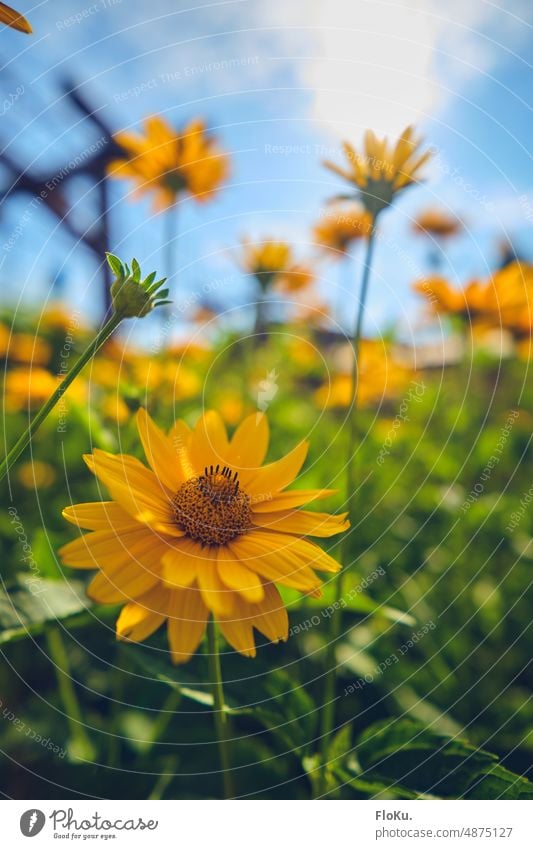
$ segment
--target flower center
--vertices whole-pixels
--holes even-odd
[[[239,488],[238,472],[233,473],[228,467],[221,468],[217,465],[215,469],[206,467],[203,475],[190,479],[181,485],[173,500],[176,521],[189,537],[206,545],[223,545],[249,530],[251,525],[250,497]]]

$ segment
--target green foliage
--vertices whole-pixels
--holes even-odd
[[[327,582],[320,600],[285,591],[292,633],[286,645],[260,643],[256,660],[242,658],[226,647],[222,659],[239,793],[255,798],[308,798],[311,794],[337,798],[531,798],[532,735],[530,600],[533,518],[524,496],[530,488],[532,387],[524,380],[527,363],[507,361],[499,371],[487,360],[439,374],[425,373],[422,400],[411,404],[382,464],[377,461],[402,399],[388,400],[380,409],[359,412],[360,439],[355,447],[357,475],[364,484],[357,497],[342,608],[334,608],[333,581]],[[127,406],[120,426],[107,415],[104,404],[70,400],[66,432],[58,433],[56,420],[48,420],[32,443],[33,458],[53,468],[55,479],[35,489],[15,470],[10,479],[10,503],[21,525],[15,525],[6,509],[0,515],[0,547],[3,583],[0,593],[0,697],[7,710],[68,754],[60,757],[34,741],[0,713],[0,748],[7,752],[3,782],[20,798],[47,798],[57,792],[48,779],[70,789],[73,799],[95,791],[106,797],[218,798],[220,794],[206,657],[201,650],[185,667],[172,667],[163,629],[141,646],[118,644],[113,633],[117,608],[90,605],[83,591],[92,574],[62,567],[54,552],[78,533],[60,517],[64,505],[106,497],[80,459],[93,445],[142,457],[130,411],[146,402],[161,425],[171,424],[174,410],[192,424],[204,405],[217,407],[243,391],[244,352],[233,339],[222,339],[213,362],[200,359],[184,363],[203,388],[176,396],[134,383],[131,373],[117,378],[111,389]],[[256,351],[258,376],[278,368],[280,385],[268,408],[272,436],[268,459],[274,460],[310,433],[310,455],[297,486],[339,488],[339,494],[310,509],[343,509],[344,412],[317,410],[312,396],[323,375],[317,362],[296,363],[280,334]],[[97,753],[98,769],[76,760],[44,634],[52,621],[59,621],[83,718]],[[326,785],[322,786],[318,712],[324,699],[323,658],[332,619],[341,614],[343,635],[336,652],[340,671],[335,705],[336,731],[326,754]],[[15,408],[4,419],[9,444],[26,423],[27,412]],[[518,411],[497,462],[485,479],[481,479],[513,409]],[[256,406],[254,382],[246,389],[244,412]],[[56,359],[62,337],[49,336]],[[19,762],[31,767],[20,776],[13,764]]]

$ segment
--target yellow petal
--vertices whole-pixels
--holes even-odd
[[[137,567],[128,566],[120,570],[113,572],[113,577],[109,577],[102,572],[98,573],[87,588],[87,596],[97,602],[107,604],[114,604],[137,599],[155,586],[160,581],[157,576]]]
[[[85,455],[84,459],[89,468],[105,484],[112,496],[133,518],[142,523],[150,525],[154,530],[173,536],[183,536],[183,532],[177,527],[171,503],[173,494],[158,481],[154,474],[135,458],[128,455],[113,455],[96,448],[92,455]]]
[[[225,549],[221,548],[218,554],[218,569],[221,580],[227,587],[237,592],[247,601],[253,603],[257,603],[263,600],[264,596],[263,583],[257,574],[248,568]]]
[[[162,561],[163,565],[162,574],[163,581],[169,586],[176,588],[185,588],[190,586],[196,579],[198,571],[202,568],[204,559],[202,555],[202,546],[193,540],[185,537],[175,543],[172,547],[163,557]]]
[[[296,589],[306,593],[318,591],[321,583],[317,575],[310,569],[302,556],[295,550],[293,542],[299,542],[293,538],[275,534],[260,530],[254,531],[240,537],[228,544],[229,549],[235,557],[245,563],[246,567],[255,572],[268,581],[280,583],[288,587]]]
[[[204,559],[200,564],[197,571],[197,580],[204,602],[211,611],[217,616],[230,616],[233,610],[235,595],[227,586],[222,583],[218,570],[217,559],[217,548],[204,547],[203,552]]]
[[[235,650],[247,657],[256,657],[256,651],[251,620],[249,617],[249,608],[247,604],[244,600],[238,600],[236,608],[234,618],[220,618],[218,622],[220,629],[226,640]]]
[[[263,462],[268,448],[269,436],[269,430],[267,418],[263,413],[253,413],[244,419],[235,432],[231,441],[227,455],[227,463],[233,470],[250,469],[256,470]]]
[[[305,460],[308,450],[308,443],[304,441],[299,444],[288,454],[279,460],[254,471],[246,471],[239,475],[244,489],[251,496],[252,504],[257,500],[262,503],[287,486],[295,480]]]
[[[110,501],[106,502],[91,502],[72,505],[64,509],[62,513],[63,517],[76,526],[89,530],[96,530],[113,529],[117,531],[136,527],[138,523],[116,502]]]
[[[254,524],[270,530],[285,533],[326,538],[342,532],[348,529],[350,523],[346,519],[347,513],[336,515],[299,510],[255,514]]]
[[[324,166],[339,176],[350,182],[352,182],[354,178],[351,172],[335,163],[328,161],[324,161],[323,164]]]
[[[328,489],[321,490],[296,490],[284,492],[274,493],[271,499],[262,500],[258,498],[254,498],[251,505],[253,513],[266,513],[299,507],[310,503],[316,500],[324,499],[336,493],[338,490]]]
[[[216,411],[208,411],[199,418],[192,435],[190,442],[190,453],[192,462],[198,474],[203,473],[204,467],[218,464],[225,465],[229,446],[225,426],[221,417]]]
[[[150,551],[158,540],[144,526],[136,524],[134,528],[118,533],[113,529],[94,531],[68,543],[59,549],[58,553],[66,564],[75,568],[87,568],[92,569],[99,568],[104,562],[118,565],[132,560],[132,551],[146,550]]]
[[[123,607],[116,624],[117,639],[140,642],[148,638],[166,619],[168,607],[169,593],[160,585],[156,585],[154,588],[139,598],[137,602],[130,602]]]
[[[253,626],[273,642],[284,641],[288,640],[288,630],[289,624],[287,612],[280,595],[275,587],[272,583],[268,582],[264,584],[264,599],[258,604],[251,607]]]
[[[32,34],[32,27],[25,17],[5,3],[0,3],[0,21],[10,27],[21,32],[28,34]]]
[[[155,425],[145,409],[141,408],[137,411],[136,421],[145,454],[149,464],[156,476],[171,492],[175,492],[186,479],[182,474],[179,456],[168,437]]]
[[[197,587],[189,589],[171,591],[169,603],[168,635],[173,663],[183,663],[187,661],[197,648],[204,634],[208,611]]]
[[[192,435],[192,431],[184,421],[179,420],[174,423],[168,434],[168,437],[174,448],[179,459],[181,471],[185,480],[189,479],[198,473],[192,464],[189,448]]]

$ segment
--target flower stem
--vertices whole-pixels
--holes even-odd
[[[221,764],[224,790],[224,798],[230,799],[234,798],[235,794],[229,754],[228,735],[229,725],[225,705],[220,658],[215,620],[210,619],[207,624],[209,671],[214,702],[213,711]]]
[[[94,748],[85,730],[80,706],[71,676],[67,652],[59,629],[54,626],[46,629],[45,634],[47,647],[54,667],[59,692],[66,716],[72,740],[74,744],[76,756],[82,760],[93,761],[95,754]]]
[[[85,365],[89,362],[99,349],[119,325],[121,317],[118,313],[114,313],[101,329],[50,397],[43,405],[35,416],[26,430],[19,438],[0,465],[0,481],[4,479],[11,468],[27,447],[33,436]]]
[[[355,479],[353,456],[357,433],[356,411],[357,407],[357,373],[363,322],[375,242],[376,226],[376,216],[368,237],[354,332],[352,339],[353,356],[351,378],[351,395],[347,418],[348,430],[347,434],[346,479],[346,490],[348,517],[353,524],[354,518],[354,499]],[[326,652],[324,698],[321,721],[321,747],[323,770],[323,779],[327,763],[327,752],[334,724],[335,704],[335,692],[337,672],[336,661],[336,646],[342,631],[342,609],[339,603],[343,595],[344,577],[348,569],[349,547],[350,540],[348,533],[343,536],[340,546],[342,568],[335,578],[335,614],[331,619],[331,628]]]

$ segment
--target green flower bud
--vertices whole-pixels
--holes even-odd
[[[167,278],[155,282],[156,272],[152,272],[143,281],[139,264],[136,259],[132,260],[131,269],[117,257],[109,253],[105,257],[115,277],[110,289],[114,312],[122,318],[137,317],[141,318],[145,316],[154,308],[172,302],[166,299],[170,290],[161,288]]]

